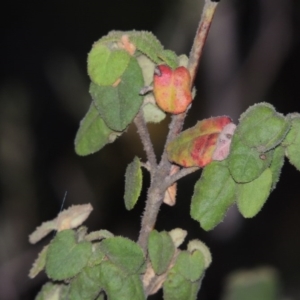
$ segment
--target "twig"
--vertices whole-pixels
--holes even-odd
[[[153,145],[151,141],[149,132],[144,119],[142,110],[140,110],[134,120],[134,122],[137,128],[138,133],[145,150],[147,158],[150,164],[150,170],[151,172],[155,170],[157,166],[157,162],[155,153],[153,147]]]
[[[198,68],[200,59],[202,54],[204,45],[206,40],[211,23],[217,6],[218,2],[213,2],[210,0],[206,0],[204,6],[203,11],[199,25],[196,34],[190,54],[189,58],[188,67],[191,76],[191,80],[192,86],[193,86]]]
[[[179,171],[173,175],[169,176],[165,179],[165,183],[168,188],[170,186],[180,179],[194,172],[199,170],[201,168],[197,167],[190,167],[188,168],[184,168]]]

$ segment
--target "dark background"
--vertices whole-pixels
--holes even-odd
[[[64,193],[68,192],[64,206],[90,202],[95,209],[86,223],[91,230],[103,228],[133,239],[137,239],[144,203],[145,191],[134,211],[126,212],[123,203],[124,174],[126,166],[136,154],[140,157],[145,157],[134,126],[113,144],[107,146],[98,153],[87,157],[78,157],[74,152],[74,139],[80,120],[86,112],[91,100],[88,93],[89,80],[86,73],[86,58],[93,42],[111,30],[148,30],[156,34],[166,48],[188,55],[204,1],[197,0],[125,1],[74,1],[16,1],[3,4],[0,15],[0,246],[0,300],[33,299],[46,277],[41,274],[32,281],[27,278],[28,271],[39,250],[48,242],[49,238],[33,246],[28,243],[28,236],[41,222],[55,218],[60,210]],[[222,0],[217,10],[204,53],[196,83],[198,92],[185,126],[194,125],[200,118],[228,114],[237,122],[239,115],[251,104],[264,101],[269,102],[284,114],[300,110],[299,91],[300,11],[299,0]],[[224,222],[211,232],[206,233],[189,216],[189,205],[194,183],[199,177],[200,171],[179,181],[177,205],[171,208],[163,205],[157,224],[157,230],[170,230],[178,226],[189,231],[188,239],[199,238],[209,246],[213,255],[213,262],[206,275],[198,298],[204,300],[220,299],[225,277],[231,272],[240,269],[268,265],[278,270],[282,282],[283,294],[290,299],[300,299],[300,191],[299,187],[300,173],[287,163],[283,170],[281,180],[261,212],[253,219],[243,220],[234,208],[230,209]],[[151,133],[158,155],[162,149],[167,127],[168,119],[159,125],[150,125]],[[148,184],[148,176],[145,172],[145,189]]]

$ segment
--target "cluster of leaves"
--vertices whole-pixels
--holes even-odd
[[[81,226],[77,230],[69,229],[61,229],[52,240],[49,245],[45,246],[34,263],[29,275],[32,279],[43,270],[53,282],[46,283],[37,296],[36,300],[48,300],[52,299],[63,300],[96,300],[104,299],[105,295],[110,299],[146,299],[145,288],[148,295],[154,293],[163,286],[164,295],[165,299],[191,299],[195,298],[199,289],[204,272],[211,262],[210,252],[204,244],[196,239],[188,244],[187,250],[178,250],[187,233],[179,228],[168,232],[158,232],[154,230],[149,237],[148,250],[150,260],[148,264],[144,253],[140,246],[136,243],[124,237],[116,236],[105,230],[87,233],[87,227]],[[61,220],[69,224],[81,215],[86,212],[86,205],[74,207],[60,213],[55,220]],[[47,233],[46,222],[31,235],[31,241],[36,242],[39,238],[33,239],[37,232],[43,232],[40,238]]]
[[[187,62],[186,56],[179,57],[173,52],[169,50],[165,50],[161,44],[152,33],[143,31],[130,31],[126,32],[116,31],[112,31],[106,36],[102,38],[94,44],[91,51],[88,56],[88,73],[91,79],[90,92],[93,100],[87,113],[81,122],[75,141],[75,149],[78,155],[86,155],[91,154],[99,150],[107,144],[112,142],[124,132],[128,126],[134,119],[140,109],[142,108],[144,118],[146,122],[152,122],[156,123],[162,121],[166,115],[156,104],[153,95],[141,95],[140,92],[143,87],[152,84],[154,69],[157,64],[163,64],[175,68]]]
[[[272,105],[265,103],[260,103],[249,108],[246,112],[242,114],[232,140],[229,157],[222,161],[214,161],[207,165],[202,172],[201,177],[196,183],[190,211],[192,218],[200,222],[201,227],[206,230],[210,230],[222,221],[227,210],[232,204],[236,202],[240,213],[246,218],[254,217],[261,209],[268,198],[270,193],[275,187],[279,179],[285,156],[300,172],[300,157],[299,153],[300,145],[300,115],[295,113],[284,116],[276,112]],[[183,131],[182,136],[179,136],[171,143],[176,144],[186,143]],[[175,162],[183,157],[172,157]]]

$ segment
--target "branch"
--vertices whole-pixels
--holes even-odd
[[[157,163],[156,156],[154,151],[152,142],[151,141],[149,132],[144,119],[142,109],[138,112],[138,113],[134,120],[135,125],[136,125],[138,133],[145,150],[147,158],[150,164],[150,172],[151,172],[156,169],[157,165]]]
[[[190,167],[186,168],[183,168],[179,171],[173,175],[167,177],[165,181],[166,186],[168,187],[174,184],[175,182],[184,177],[199,170],[201,168],[197,167]]]
[[[159,210],[163,202],[164,195],[167,187],[166,182],[167,184],[166,178],[171,178],[175,182],[177,177],[173,176],[169,177],[171,168],[171,164],[168,159],[166,149],[167,144],[172,140],[181,132],[187,112],[172,116],[172,120],[169,126],[169,132],[166,141],[164,150],[161,161],[155,170],[155,175],[152,177],[152,181],[148,191],[148,195],[147,199],[140,232],[138,240],[138,243],[146,254],[147,250],[148,237],[150,233],[154,228]],[[217,3],[209,0],[205,0],[202,16],[198,28],[191,51],[188,65],[188,69],[191,75],[191,88],[192,88],[195,78],[203,48],[214,13]],[[188,172],[196,171],[196,169],[189,168],[188,171],[182,171],[178,176],[183,176],[188,174]],[[143,142],[146,152],[154,153],[153,150],[147,149],[147,142]],[[139,118],[137,116],[135,122],[139,129]],[[148,158],[153,160],[150,155]],[[149,163],[154,165],[153,161]],[[142,137],[144,135],[139,132]],[[154,170],[151,166],[153,172]]]
[[[198,68],[200,59],[202,54],[204,45],[206,40],[211,23],[217,6],[218,2],[214,2],[210,0],[205,0],[205,2],[201,18],[196,34],[190,54],[189,58],[188,67],[191,77],[191,85],[193,86]]]

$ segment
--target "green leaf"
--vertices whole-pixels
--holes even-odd
[[[133,209],[140,195],[142,188],[142,175],[141,164],[139,158],[135,157],[134,159],[127,167],[125,175],[125,192],[124,197],[126,209],[129,210]]]
[[[173,69],[177,68],[178,66],[178,58],[175,52],[174,52],[170,50],[164,50],[160,53],[159,54],[159,58],[165,63]]]
[[[90,267],[97,265],[101,263],[105,257],[105,255],[104,253],[101,249],[101,245],[98,241],[98,243],[93,243],[92,246],[92,254],[89,259],[88,264],[89,268]]]
[[[145,298],[143,287],[141,280],[139,275],[129,275],[125,273],[119,268],[115,265],[109,261],[105,261],[99,265],[101,272],[100,274],[101,278],[101,283],[107,295],[109,300],[144,300]]]
[[[224,162],[213,162],[206,166],[203,171],[200,179],[196,182],[192,199],[190,213],[192,218],[199,222],[201,226],[205,231],[210,230],[223,220],[225,214],[230,205],[235,201],[235,182],[234,182],[224,161]]]
[[[175,251],[175,247],[171,237],[168,233],[164,231],[160,232],[154,230],[149,234],[148,247],[149,256],[151,263],[152,267],[157,275],[161,275],[163,273],[167,270],[169,266]]]
[[[300,114],[293,114],[291,117],[291,129],[283,142],[283,145],[287,147],[286,148],[285,153],[291,164],[295,166],[297,170],[299,170],[300,172]]]
[[[145,258],[142,249],[134,242],[126,238],[122,237],[113,237],[105,239],[101,243],[101,249],[105,254],[111,262],[112,262],[120,268],[125,272],[129,274],[134,274],[140,272],[144,262]]]
[[[159,41],[151,32],[143,31],[130,31],[126,33],[129,35],[129,40],[136,46],[138,50],[150,58],[153,62],[157,63],[161,62],[158,56],[163,50],[163,47]]]
[[[210,265],[212,261],[212,256],[210,251],[206,244],[201,241],[197,239],[193,240],[192,240],[188,243],[187,250],[191,253],[192,253],[196,250],[200,251],[202,254],[204,258],[204,266],[206,270]]]
[[[137,58],[138,63],[141,68],[144,80],[145,87],[146,86],[148,86],[152,84],[154,76],[154,71],[156,64],[152,61],[145,55],[139,55]]]
[[[181,251],[178,256],[176,260],[175,266],[178,270],[178,272],[182,275],[188,280],[193,282],[199,280],[203,274],[205,270],[205,263],[203,254],[198,250],[196,250],[191,253],[187,251]]]
[[[107,230],[105,230],[101,229],[101,230],[91,232],[85,236],[85,240],[88,241],[90,241],[101,240],[105,238],[109,238],[115,236],[112,233]]]
[[[83,119],[80,123],[80,126],[75,139],[75,150],[78,155],[88,155],[97,152],[107,144],[113,142],[118,136],[122,134],[121,132],[117,132],[107,127],[107,126],[101,117],[94,104],[95,103],[91,103],[89,110]]]
[[[123,131],[132,121],[138,112],[142,104],[143,98],[139,93],[144,84],[142,72],[140,67],[136,59],[132,57],[130,60],[128,67],[122,76],[120,83],[115,86],[101,86],[91,83],[90,88],[90,93],[97,109],[108,127],[116,131]]]
[[[195,300],[197,299],[197,295],[200,288],[201,283],[201,279],[197,281],[193,282],[190,281],[185,279],[183,275],[181,275],[174,267],[168,274],[167,278],[163,285],[163,290],[164,300]]]
[[[42,288],[38,294],[35,298],[35,300],[62,300],[67,299],[67,294],[69,287],[63,284],[55,284],[51,282],[47,282],[49,283],[44,284]]]
[[[230,172],[232,176],[235,181],[240,183],[244,183],[252,181],[260,176],[263,172],[271,163],[273,155],[273,150],[266,153],[260,153],[256,150],[245,145],[241,140],[239,136],[235,134],[232,141],[230,153],[228,159],[228,165]]]
[[[284,162],[285,154],[285,148],[280,145],[276,147],[273,154],[273,158],[271,163],[270,168],[272,172],[272,186],[271,190],[275,189],[276,185],[279,180],[279,179]]]
[[[100,265],[96,265],[98,266],[90,267],[86,267],[81,271],[79,275],[74,278],[71,282],[70,286],[69,297],[68,299],[73,300],[94,300],[99,293],[102,287],[101,286],[101,278],[100,274],[101,270]]]
[[[173,242],[175,247],[178,248],[184,241],[186,237],[188,232],[187,231],[180,228],[176,228],[168,232]]]
[[[245,218],[251,218],[255,216],[259,212],[269,196],[272,184],[272,171],[268,167],[258,178],[248,183],[241,184],[237,184],[237,205],[240,212]]]
[[[32,268],[31,268],[29,273],[29,277],[32,278],[36,277],[45,267],[47,254],[48,249],[48,245],[46,245],[38,255],[38,257],[33,264]]]
[[[166,115],[156,104],[148,102],[143,105],[143,112],[144,118],[146,123],[159,123],[163,120],[165,119]],[[148,96],[147,94],[146,99]],[[152,98],[152,95],[151,96]]]
[[[101,43],[97,42],[93,45],[92,49],[88,55],[88,73],[92,81],[98,85],[102,85],[107,86],[111,85],[116,82],[117,79],[120,78],[128,66],[131,56],[127,51],[120,49],[112,49]]]
[[[273,106],[267,103],[260,103],[254,105],[247,109],[247,111],[241,115],[240,122],[234,135],[239,135],[244,144],[250,147],[254,147],[260,152],[265,152],[275,147],[283,140],[287,133],[290,127],[289,123],[284,116],[276,112]]]
[[[72,230],[64,230],[58,233],[55,237],[51,242],[49,246],[46,261],[46,267],[45,269],[48,277],[54,280],[62,280],[73,277],[77,274],[86,266],[89,259],[92,253],[92,244],[88,242],[76,243],[75,232]]]

